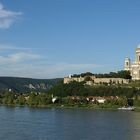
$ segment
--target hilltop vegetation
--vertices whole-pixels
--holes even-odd
[[[113,72],[102,74],[96,74],[94,75],[98,78],[118,78],[131,79],[132,78],[129,71],[122,70],[117,72]]]
[[[102,74],[98,73],[100,74],[94,74],[90,72],[83,73],[79,74],[75,74],[71,76],[73,77],[81,77],[79,76],[83,77],[90,76],[95,76],[97,78],[118,78],[131,79],[131,76],[129,71],[128,71],[120,70],[122,71],[114,72],[106,73]]]
[[[131,87],[138,88],[140,89],[140,81],[139,80],[137,81],[131,81],[127,86]]]
[[[137,88],[128,86],[124,84],[122,86],[121,84],[117,85],[111,85],[109,86],[104,84],[92,86],[84,85],[84,82],[77,82],[73,81],[68,84],[64,84],[60,82],[61,83],[57,84],[51,88],[48,92],[50,94],[55,94],[53,95],[62,97],[71,96],[124,96],[130,98],[136,95],[140,95],[140,90]]]

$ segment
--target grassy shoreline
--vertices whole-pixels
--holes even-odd
[[[114,111],[118,111],[118,108],[121,106],[115,106],[99,105],[72,105],[56,104],[40,105],[36,106],[32,105],[33,106],[25,105],[19,105],[15,104],[9,105],[11,104],[7,105],[9,104],[1,104],[0,106],[11,107],[24,107],[33,108],[40,109],[38,108],[43,109],[41,108],[46,109],[53,109],[51,108],[60,109],[86,109],[97,110],[101,110]],[[135,107],[135,111],[134,109],[135,112],[140,112],[140,107]]]

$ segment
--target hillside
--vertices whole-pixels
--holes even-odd
[[[37,79],[27,78],[11,77],[0,77],[0,92],[5,91],[10,89],[15,92],[23,92],[36,91],[40,92],[38,91],[47,91],[49,89],[58,82],[62,80],[61,78],[55,79]]]

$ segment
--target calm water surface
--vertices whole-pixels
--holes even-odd
[[[34,109],[23,107],[25,108],[20,108],[0,107],[0,140],[140,140],[140,112],[133,112],[111,111],[99,111],[83,109]]]

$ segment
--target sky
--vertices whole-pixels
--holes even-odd
[[[0,0],[0,76],[5,76],[24,77],[44,79],[64,77],[70,74],[77,74],[85,72],[100,73],[107,73],[111,71],[118,71],[124,69],[124,61],[125,57],[130,57],[133,62],[136,47],[140,42],[140,0]]]

